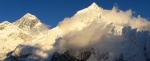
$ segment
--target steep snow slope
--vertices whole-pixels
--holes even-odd
[[[16,25],[21,29],[25,31],[31,35],[36,35],[36,37],[32,37],[29,41],[25,41],[25,42],[18,45],[15,50],[11,54],[7,56],[6,61],[18,61],[16,60],[25,61],[37,61],[35,60],[42,61],[150,61],[150,50],[149,46],[150,40],[150,34],[149,30],[150,22],[143,18],[139,17],[133,17],[132,14],[132,10],[122,11],[114,7],[112,10],[107,10],[100,7],[95,3],[92,4],[92,5],[82,10],[78,11],[75,15],[70,18],[66,18],[61,22],[54,28],[47,31],[46,32],[47,28],[44,28],[44,31],[39,29],[43,25],[35,16],[28,13],[16,22],[14,22],[14,25]],[[37,30],[32,30],[35,29]]]

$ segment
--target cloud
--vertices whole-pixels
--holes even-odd
[[[132,26],[134,28],[141,28],[146,30],[147,29],[143,27],[145,27],[149,26],[150,23],[147,19],[140,17],[140,15],[137,17],[132,16],[133,13],[131,9],[127,10],[128,11],[123,11],[115,7],[113,7],[112,10],[106,10],[108,11],[103,10],[106,12],[103,12],[103,16],[108,19],[105,20],[108,20],[112,22],[113,23],[117,24],[118,25],[123,25],[121,26],[125,25]],[[150,30],[149,27],[147,30]]]

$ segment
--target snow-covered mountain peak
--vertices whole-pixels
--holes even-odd
[[[22,26],[31,26],[31,27],[35,25],[36,24],[40,23],[40,20],[35,16],[29,13],[26,14],[14,23],[15,25]]]
[[[1,25],[6,25],[11,23],[7,21],[6,21],[5,21],[0,24]]]
[[[26,14],[18,20],[15,22],[14,21],[14,25],[16,25],[20,28],[26,31],[31,33],[32,34],[39,34],[41,30],[41,32],[42,32],[46,30],[47,32],[48,28],[43,24],[42,24],[40,20],[35,16],[29,13]]]
[[[37,18],[37,17],[29,13],[27,13],[22,17],[27,18],[32,20]]]
[[[5,22],[0,23],[0,30],[5,30],[3,29],[8,28],[9,25],[10,27],[11,23],[7,21],[3,21]]]
[[[91,4],[88,8],[95,9],[101,8],[95,3],[95,2]]]
[[[41,21],[35,16],[29,13],[26,14],[14,23],[14,24],[19,26],[24,25],[28,26],[34,24],[36,24]]]
[[[68,30],[71,30],[72,31],[72,30],[82,30],[84,27],[86,27],[90,25],[94,22],[96,21],[96,22],[101,22],[102,20],[103,22],[107,20],[105,20],[102,18],[103,9],[99,7],[96,3],[93,3],[89,6],[87,8],[85,8],[79,11],[77,11],[77,13],[73,17],[64,19],[65,20],[60,23],[60,28],[62,28],[63,29],[64,28],[66,30],[66,26],[65,25],[69,25],[70,27],[67,27],[67,29],[69,29],[67,30],[69,32]],[[65,22],[69,22],[70,24],[66,24]],[[65,34],[65,31],[62,33]],[[64,25],[65,27],[63,27]],[[108,22],[108,21],[107,21]]]
[[[6,30],[10,29],[14,29],[18,30],[18,27],[7,21],[3,21],[5,22],[0,23],[0,30],[6,31]]]
[[[93,12],[98,13],[102,12],[103,8],[99,7],[96,3],[92,3],[90,6],[84,9],[77,12],[77,14],[89,12]]]

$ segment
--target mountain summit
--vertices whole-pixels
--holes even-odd
[[[96,11],[98,13],[102,11],[100,10],[104,10],[95,3],[92,3],[91,5],[86,8],[81,10],[77,12],[77,14],[87,12],[87,11],[91,12],[95,12]]]
[[[95,2],[91,4],[88,8],[95,9],[100,8]]]
[[[40,34],[45,33],[48,29],[45,25],[41,23],[39,19],[35,16],[29,13],[25,14],[25,15],[15,22],[14,21],[14,25],[16,25],[20,28],[31,33],[32,34]],[[39,33],[40,32],[41,32],[43,33]],[[43,31],[44,31],[45,32],[43,32]]]
[[[30,29],[36,26],[36,24],[40,23],[39,19],[33,15],[29,13],[26,14],[21,18],[14,23],[16,25],[20,28],[22,28],[29,27]]]
[[[29,13],[27,13],[22,17],[26,18],[31,19],[37,19],[37,17]]]

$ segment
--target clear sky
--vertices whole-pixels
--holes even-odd
[[[54,27],[61,21],[66,17],[70,17],[72,16],[78,11],[89,6],[90,5],[94,2],[100,6],[101,7],[105,9],[112,9],[113,6],[117,4],[118,7],[119,5],[119,9],[124,10],[132,9],[135,13],[134,12],[134,16],[141,15],[141,17],[147,18],[149,21],[150,15],[150,0],[0,0],[0,22],[4,22],[2,21],[6,20],[10,22],[14,22],[15,21],[24,15],[24,14],[29,13],[30,13],[37,16],[41,21],[42,22],[46,24],[51,25],[51,27]]]

